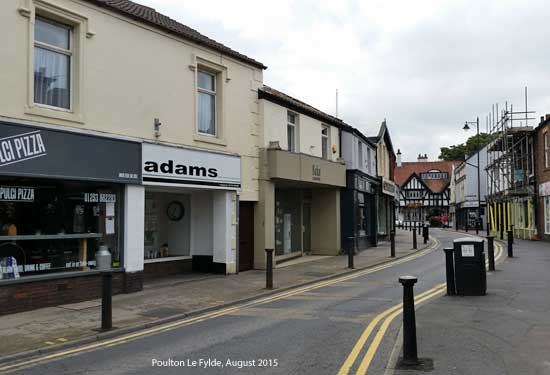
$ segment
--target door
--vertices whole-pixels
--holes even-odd
[[[254,202],[246,202],[241,201],[239,204],[239,271],[245,271],[253,268],[254,260]]]

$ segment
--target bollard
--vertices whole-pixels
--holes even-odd
[[[421,234],[422,226],[419,222],[418,224],[418,234],[420,235]]]
[[[417,278],[413,276],[399,276],[399,281],[403,286],[403,358],[402,363],[407,366],[413,366],[418,364],[416,333],[415,313],[414,300],[413,285],[417,282]]]
[[[395,257],[395,232],[393,231],[391,232],[390,233],[390,257]]]
[[[355,237],[351,236],[352,237],[348,237],[349,246],[348,247],[348,268],[353,269],[354,267],[354,262],[355,242]]]
[[[446,274],[447,294],[448,296],[456,295],[455,278],[454,265],[453,261],[454,249],[453,247],[449,248],[444,248],[445,253],[446,267]]]
[[[508,257],[513,258],[513,234],[511,230],[508,230],[507,235],[508,253]]]
[[[512,241],[512,245],[514,242],[514,225],[510,225],[510,229],[512,236],[511,235]]]
[[[102,294],[101,317],[101,330],[110,330],[112,327],[112,271],[101,271],[102,279]]]
[[[475,229],[476,235],[479,235],[479,220],[481,219],[476,219],[475,225]]]
[[[504,238],[504,227],[502,221],[500,224],[500,240],[503,240]]]
[[[417,250],[417,237],[416,230],[414,230],[412,234],[413,234],[413,249]]]
[[[495,271],[495,267],[494,248],[494,236],[487,236],[488,255],[489,271]]]
[[[490,233],[490,227],[489,218],[487,214],[486,215],[486,235],[488,236],[492,235]]]
[[[266,289],[270,290],[273,289],[273,253],[274,249],[265,249],[266,253]]]
[[[428,230],[428,226],[425,224],[424,223],[423,230],[423,243],[426,244],[427,244],[428,238],[429,237]]]

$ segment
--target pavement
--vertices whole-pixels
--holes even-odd
[[[550,244],[546,242],[523,241],[516,239],[514,243],[514,258],[505,258],[504,262],[498,265],[496,271],[488,274],[488,287],[486,296],[469,297],[445,296],[437,299],[418,308],[416,315],[419,357],[433,360],[433,369],[429,374],[481,374],[488,375],[514,374],[531,375],[550,374],[550,271]],[[420,370],[403,369],[391,370],[396,365],[394,360],[387,372],[402,375],[426,374]]]
[[[253,270],[233,275],[222,276],[218,275],[194,274],[162,279],[147,283],[143,291],[136,293],[113,296],[113,326],[117,328],[107,333],[98,333],[97,329],[100,325],[100,300],[93,300],[80,303],[40,309],[32,311],[3,316],[0,320],[0,330],[2,338],[0,342],[0,363],[14,358],[34,354],[38,351],[46,352],[88,341],[93,341],[196,314],[273,293],[265,289],[265,271]],[[347,256],[322,257],[312,256],[291,261],[274,270],[274,284],[277,292],[283,290],[348,273]],[[389,256],[389,242],[380,242],[378,247],[370,248],[355,256],[355,269],[364,269],[393,260]],[[408,231],[398,230],[396,236],[396,257],[400,258],[412,254],[412,234]],[[419,251],[432,244],[423,245],[419,235]]]

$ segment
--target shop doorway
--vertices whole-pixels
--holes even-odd
[[[241,201],[239,204],[239,260],[239,271],[245,271],[253,268],[254,260],[254,202],[245,202]]]

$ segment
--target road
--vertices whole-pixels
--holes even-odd
[[[141,337],[126,337],[85,350],[76,349],[72,354],[17,370],[14,374],[133,374],[317,374],[353,374],[357,373],[383,374],[401,325],[400,304],[402,296],[402,287],[397,281],[399,276],[411,274],[420,278],[414,289],[418,301],[423,293],[439,286],[434,292],[426,295],[426,302],[442,295],[445,278],[444,253],[440,250],[461,235],[433,229],[431,234],[438,239],[436,249],[422,252],[414,259],[380,267],[317,285],[302,288],[276,296],[180,322],[163,331],[157,330]],[[174,367],[159,367],[171,359]]]

